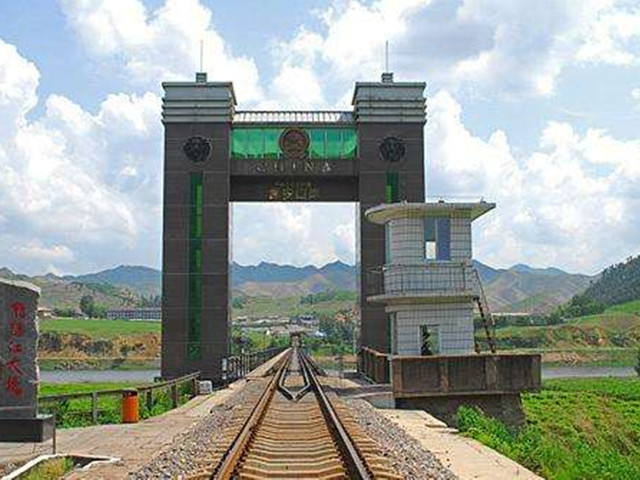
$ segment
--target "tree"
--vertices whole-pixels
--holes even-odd
[[[637,362],[635,368],[636,372],[640,377],[640,348],[638,348],[637,355]]]
[[[245,305],[245,301],[243,298],[239,297],[234,297],[232,300],[232,308],[235,309],[243,309]]]
[[[95,312],[95,305],[94,298],[90,295],[84,295],[81,299],[79,305],[80,311],[84,314],[89,317],[93,317]]]

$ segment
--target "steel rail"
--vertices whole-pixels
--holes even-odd
[[[291,361],[292,353],[291,350],[282,361],[256,405],[221,462],[213,473],[212,478],[224,480],[228,480],[232,478],[247,447],[267,409],[270,402],[277,389],[280,379],[286,371]]]
[[[324,391],[314,372],[313,363],[306,353],[300,353],[301,366],[305,370],[307,370],[312,389],[316,394],[322,411],[329,427],[332,432],[340,450],[350,479],[367,480],[375,478],[370,471],[357,448],[343,425],[333,406]]]
[[[331,438],[336,448],[336,453],[341,460],[342,465],[348,478],[360,480],[369,480],[375,478],[364,458],[347,431],[334,407],[324,391],[322,386],[317,378],[315,365],[308,355],[297,348],[292,348],[283,359],[261,395],[258,401],[222,459],[211,475],[211,478],[229,480],[236,477],[248,455],[250,455],[254,439],[259,438],[261,426],[268,413],[276,392],[283,392],[284,380],[291,365],[294,355],[297,355],[300,367],[300,374],[304,377],[305,385],[302,390],[284,396],[295,403],[310,391],[314,394],[320,414],[323,419],[327,429],[327,438]]]

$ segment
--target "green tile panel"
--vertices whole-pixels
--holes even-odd
[[[282,153],[279,146],[279,137],[285,129],[271,127],[267,128],[234,128],[231,133],[231,158],[249,159],[256,158],[282,158]],[[357,134],[355,128],[307,128],[303,129],[309,134],[310,144],[308,153],[309,158],[328,159],[346,159],[355,158],[357,154]]]
[[[187,343],[188,357],[192,359],[200,359],[202,355],[201,346],[202,306],[202,286],[203,230],[202,226],[203,220],[203,173],[195,172],[190,175],[190,207],[189,230],[189,294]]]

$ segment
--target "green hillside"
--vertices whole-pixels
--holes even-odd
[[[278,297],[262,296],[253,296],[237,295],[232,302],[232,316],[234,320],[240,317],[255,317],[276,315],[283,316],[291,316],[311,314],[318,315],[322,314],[332,316],[338,311],[351,309],[355,307],[357,296],[356,292],[344,291],[333,291],[301,296]]]
[[[623,303],[635,301],[640,299],[640,256],[630,258],[626,261],[606,268],[595,282],[591,283],[587,289],[581,294],[577,296],[575,300],[585,303],[590,303],[599,304],[604,308]]]
[[[541,352],[545,361],[563,363],[593,363],[627,365],[634,365],[635,353],[640,346],[640,299],[629,302],[609,307],[602,313],[574,318],[557,325],[533,326],[510,326],[496,329],[495,336],[499,350],[516,350]],[[476,335],[479,342],[484,342],[484,334],[478,331]]]

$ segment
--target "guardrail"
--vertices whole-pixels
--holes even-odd
[[[365,277],[366,296],[417,294],[457,293],[472,294],[475,290],[475,279],[473,275],[473,268],[465,262],[440,262],[435,261],[422,264],[392,264],[368,270]]]
[[[42,396],[38,398],[40,412],[55,414],[58,425],[75,426],[104,423],[119,423],[121,418],[122,397],[125,393],[134,390],[138,393],[138,399],[142,418],[146,418],[177,407],[185,397],[192,398],[197,394],[197,382],[201,372],[197,372],[171,380],[130,388]]]
[[[358,354],[358,370],[373,382],[385,384],[390,382],[389,367],[389,362],[388,355],[377,351],[368,347],[362,347]]]
[[[223,358],[222,371],[223,383],[229,383],[244,377],[251,371],[272,358],[284,351],[288,347],[274,347],[265,350],[232,356]]]

